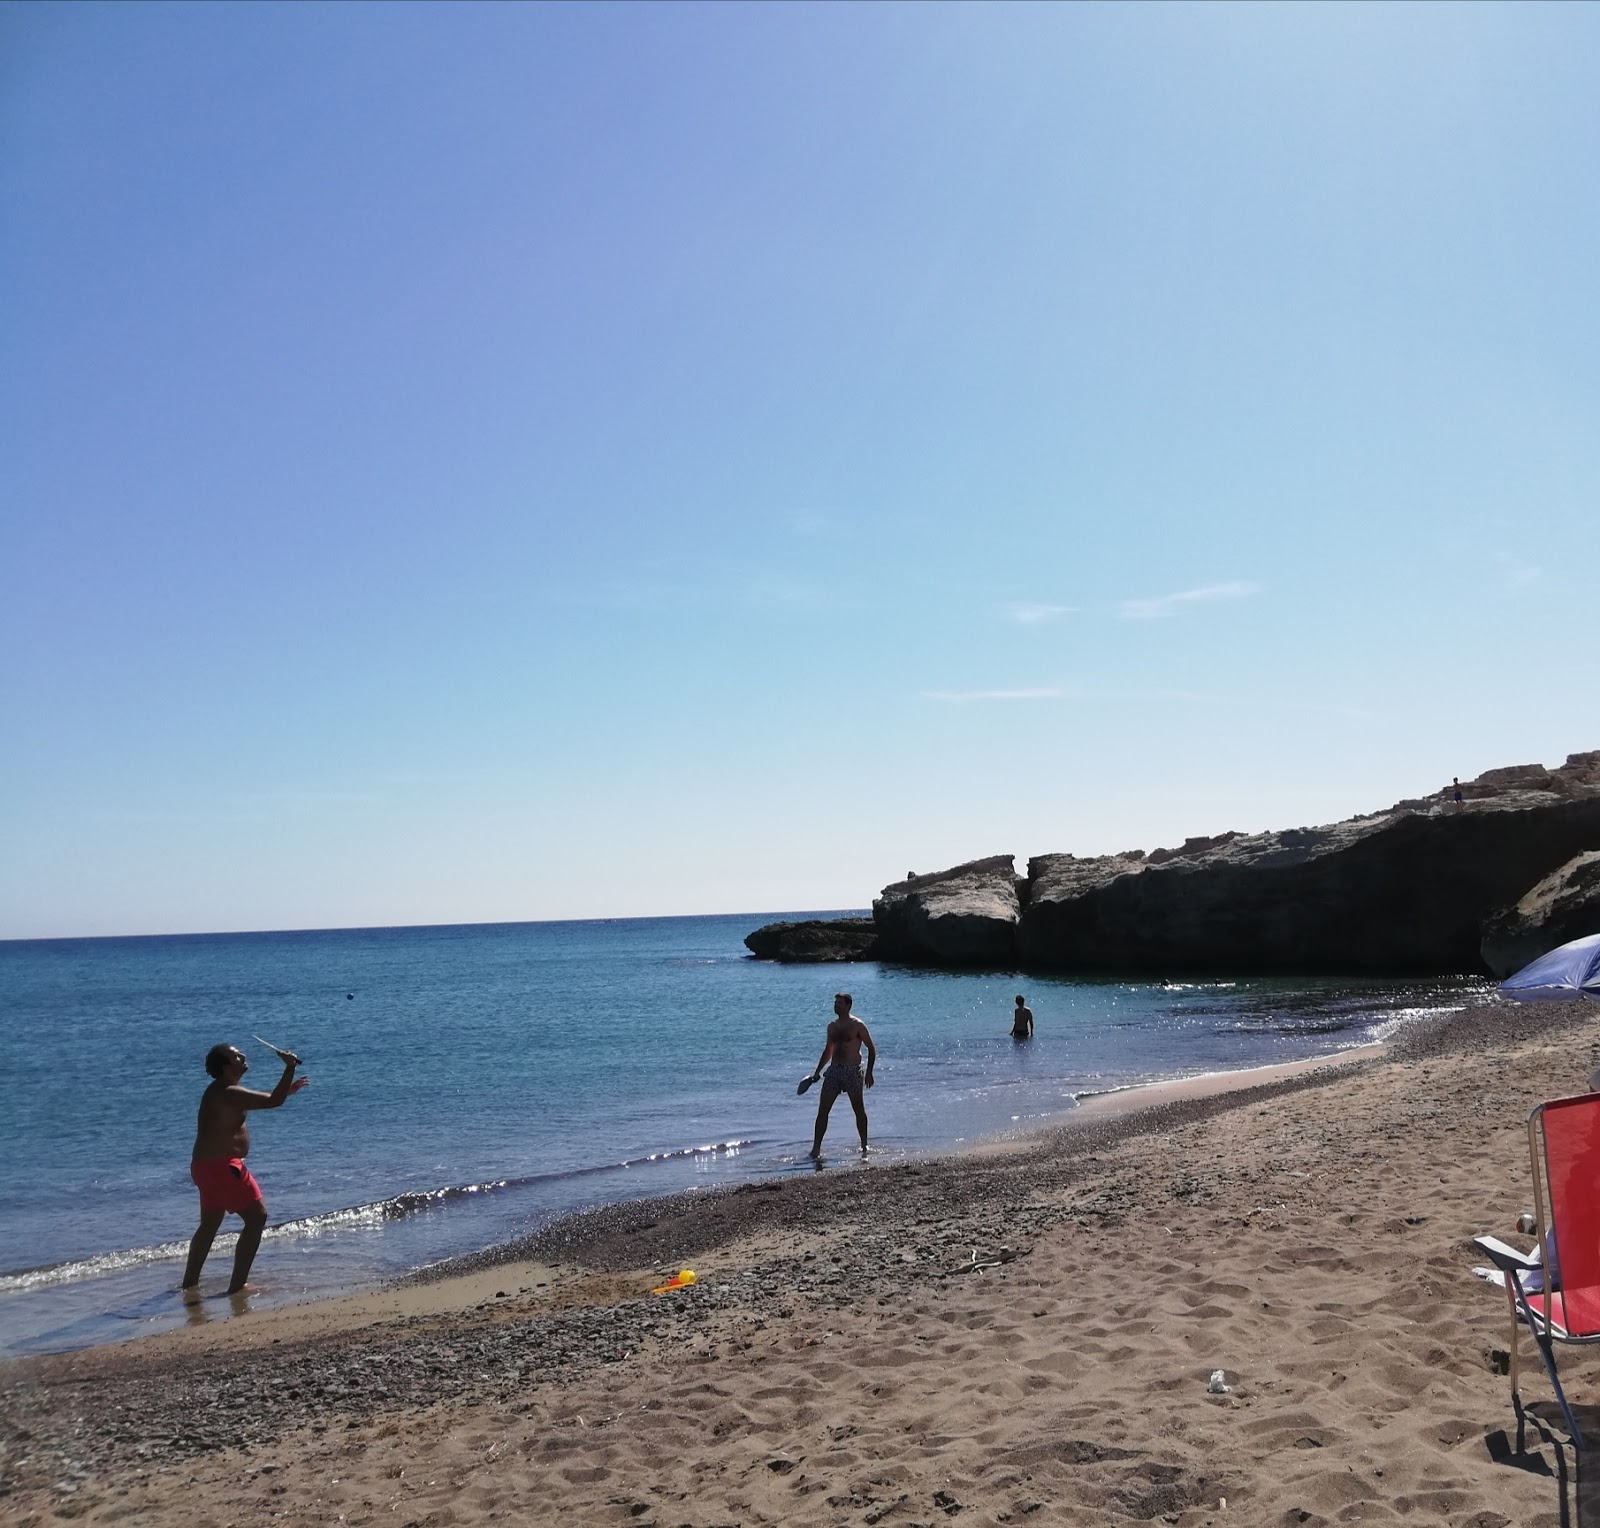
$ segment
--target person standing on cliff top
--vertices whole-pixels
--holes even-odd
[[[1026,1006],[1024,996],[1019,993],[1015,999],[1015,1009],[1011,1034],[1014,1039],[1026,1039],[1032,1036],[1034,1028],[1033,1016],[1030,1009]]]
[[[838,993],[834,1000],[834,1017],[828,1025],[824,1047],[812,1077],[813,1082],[820,1077],[822,1086],[810,1158],[818,1162],[832,1106],[842,1090],[849,1096],[855,1116],[862,1155],[868,1151],[868,1119],[864,1104],[864,1089],[873,1087],[876,1049],[867,1026],[851,1012],[852,998],[849,993]],[[869,1058],[863,1075],[859,1054],[864,1044]]]
[[[239,1086],[249,1064],[239,1048],[222,1043],[210,1049],[204,1065],[212,1080],[201,1097],[190,1174],[200,1193],[200,1223],[192,1239],[181,1287],[190,1297],[197,1289],[200,1273],[215,1236],[227,1214],[236,1212],[245,1223],[237,1243],[228,1294],[243,1293],[268,1218],[260,1188],[244,1161],[250,1146],[247,1116],[250,1111],[276,1108],[309,1084],[309,1078],[295,1078],[300,1059],[290,1052],[277,1051],[285,1069],[271,1094]]]

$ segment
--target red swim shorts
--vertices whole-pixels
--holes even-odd
[[[191,1161],[191,1177],[200,1191],[202,1212],[242,1213],[261,1201],[263,1197],[259,1186],[241,1157],[221,1159],[196,1159]]]

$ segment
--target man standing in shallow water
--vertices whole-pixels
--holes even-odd
[[[834,1017],[828,1025],[825,1045],[813,1075],[813,1081],[820,1077],[822,1085],[811,1155],[812,1160],[820,1160],[822,1143],[832,1106],[841,1091],[848,1094],[854,1111],[862,1154],[868,1150],[868,1119],[864,1104],[863,1089],[874,1086],[875,1046],[867,1026],[851,1012],[852,998],[849,993],[838,993],[834,1000]],[[859,1056],[864,1044],[868,1057],[864,1077]]]
[[[294,1078],[300,1058],[286,1051],[276,1052],[285,1069],[271,1094],[239,1086],[249,1062],[237,1047],[223,1044],[212,1047],[205,1058],[205,1068],[213,1080],[202,1093],[190,1174],[201,1195],[200,1223],[191,1241],[182,1287],[185,1292],[196,1291],[202,1267],[226,1214],[237,1213],[244,1223],[236,1248],[229,1294],[243,1292],[267,1221],[267,1214],[259,1186],[243,1160],[249,1150],[248,1111],[275,1108],[309,1084],[309,1078]]]

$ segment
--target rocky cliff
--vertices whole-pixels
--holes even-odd
[[[1481,949],[1484,962],[1494,976],[1503,980],[1548,951],[1570,941],[1600,932],[1600,851],[1576,856],[1539,882],[1515,904],[1491,916],[1485,923]]]
[[[1484,921],[1580,850],[1600,846],[1600,798],[1588,799],[1529,804],[1499,798],[1474,810],[1431,815],[1405,812],[1321,828],[1242,836],[1152,865],[1149,860],[1074,861],[1070,856],[1046,855],[1030,861],[1026,908],[1019,924],[1016,951],[1021,964],[1068,969],[1379,973],[1480,971]]]
[[[1462,802],[1455,803],[1455,784],[1380,812],[1324,827],[1192,838],[1179,848],[1088,858],[1051,853],[1031,858],[1026,879],[1016,877],[1012,856],[996,856],[886,886],[873,908],[880,958],[927,964],[1141,972],[1415,973],[1483,971],[1481,944],[1487,923],[1573,857],[1600,848],[1600,751],[1573,755],[1557,770],[1535,764],[1492,770],[1460,786]]]

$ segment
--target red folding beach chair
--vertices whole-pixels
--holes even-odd
[[[1577,1452],[1582,1450],[1582,1438],[1558,1376],[1553,1344],[1557,1342],[1588,1343],[1600,1341],[1600,1092],[1540,1104],[1529,1116],[1528,1131],[1537,1215],[1538,1245],[1545,1249],[1542,1269],[1537,1258],[1523,1254],[1492,1237],[1475,1237],[1475,1242],[1505,1274],[1512,1319],[1509,1372],[1514,1403],[1519,1408],[1518,1332],[1524,1323],[1533,1332]]]

